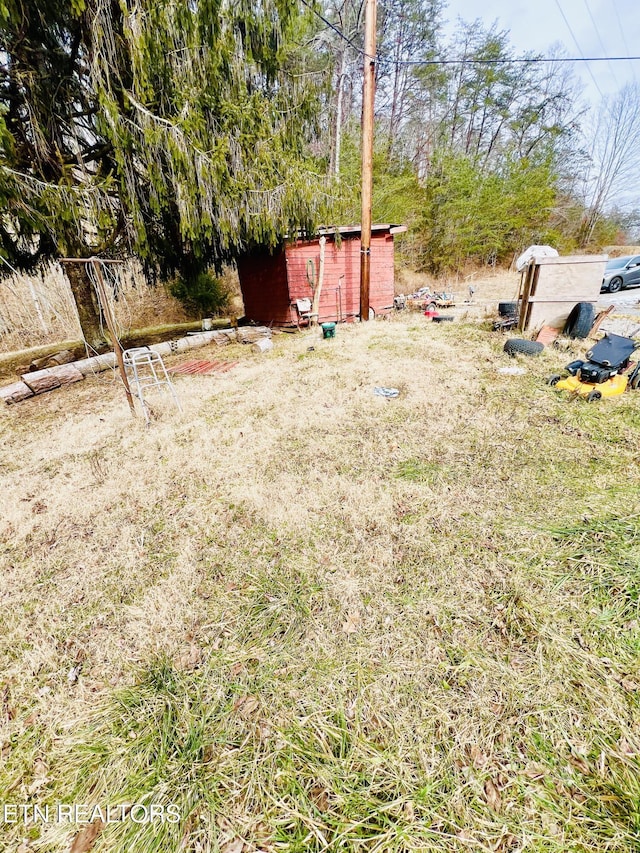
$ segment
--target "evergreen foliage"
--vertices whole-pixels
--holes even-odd
[[[283,71],[289,52],[287,39],[297,11],[294,2],[222,3],[216,0],[193,4],[180,0],[146,0],[122,6],[121,33],[114,31],[112,8],[106,0],[98,0],[93,26],[102,35],[92,63],[92,75],[101,106],[100,129],[117,154],[120,197],[133,222],[133,247],[144,257],[160,258],[168,267],[180,268],[175,253],[190,253],[190,266],[213,263],[217,267],[252,245],[274,246],[287,231],[312,228],[321,213],[324,199],[319,180],[311,173],[305,154],[314,117],[313,89]]]
[[[295,0],[263,0],[259,3],[175,0],[9,0],[0,11],[0,199],[4,212],[0,220],[0,244],[13,263],[24,267],[46,256],[74,255],[84,257],[104,251],[136,252],[148,265],[165,276],[177,270],[187,282],[212,265],[216,268],[254,244],[273,246],[283,235],[299,228],[310,229],[321,218],[326,199],[323,180],[310,171],[306,150],[316,117],[314,91],[308,80],[292,75],[290,38],[298,14]],[[74,274],[70,277],[86,336],[97,336],[97,316],[82,316],[91,301],[90,289]]]
[[[76,255],[85,247],[99,249],[103,237],[112,230],[118,218],[117,201],[113,195],[113,173],[110,147],[96,132],[97,103],[88,80],[88,20],[82,0],[48,0],[36,3],[31,0],[9,0],[1,10],[0,39],[2,70],[0,97],[0,200],[3,212],[0,222],[0,238],[4,252],[19,266],[28,266],[43,256],[59,253]]]
[[[219,314],[228,307],[230,294],[222,279],[213,275],[208,271],[203,271],[188,279],[178,276],[171,283],[169,289],[172,295],[181,301],[186,310],[195,317],[200,318]]]
[[[525,245],[557,242],[549,224],[555,198],[552,168],[548,161],[537,161],[506,154],[499,167],[492,170],[482,169],[469,158],[461,154],[444,154],[437,156],[426,182],[424,213],[419,227],[422,259],[421,265],[436,273],[444,269],[458,268],[466,262],[489,263],[508,261]]]

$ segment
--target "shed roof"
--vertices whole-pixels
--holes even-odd
[[[337,233],[343,236],[361,234],[362,228],[360,224],[355,225],[341,226],[332,226],[318,229],[318,236],[330,236]],[[383,224],[375,224],[371,226],[372,233],[376,233],[387,232],[393,235],[394,234],[402,233],[407,231],[407,226],[394,224],[385,223]]]

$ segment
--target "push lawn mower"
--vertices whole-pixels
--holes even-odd
[[[569,375],[565,378],[557,374],[549,377],[548,384],[577,394],[586,398],[589,402],[620,395],[629,387],[635,390],[640,386],[640,363],[634,364],[630,361],[632,354],[639,344],[632,339],[613,334],[606,334],[586,355],[587,361],[577,360],[567,365],[565,369]],[[630,374],[625,372],[633,365]]]

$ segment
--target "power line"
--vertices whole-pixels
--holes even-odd
[[[306,7],[317,17],[354,49],[365,58],[367,55],[364,50],[350,39],[337,27],[321,14],[306,0],[301,0],[302,4]],[[375,59],[375,57],[370,57],[371,59]]]
[[[584,56],[571,26],[560,4],[559,0],[555,0],[556,4],[565,23],[572,37],[578,51],[581,57],[585,57]],[[587,64],[587,70],[601,98],[604,97],[602,92],[589,66]]]
[[[495,65],[519,63],[574,63],[640,61],[640,56],[617,56],[585,57],[577,44],[581,57],[542,57],[538,56],[503,59],[474,58],[448,59],[396,60],[383,54],[377,54],[378,62],[387,62],[395,66],[419,66],[480,64]],[[358,53],[374,61],[377,57],[369,56],[364,50],[345,35],[340,29],[321,14],[306,0],[301,0],[302,4],[306,7],[327,26]],[[599,89],[594,78],[594,84]]]
[[[603,53],[606,54],[606,49],[601,36],[600,32],[593,15],[589,4],[588,0],[583,0],[585,6],[595,31],[601,48]],[[610,69],[614,79],[617,88],[619,88],[619,83],[616,77],[615,72],[613,66],[609,62]]]
[[[601,62],[640,61],[640,56],[593,57],[536,57],[518,57],[507,59],[485,59],[473,58],[438,60],[402,60],[396,61],[390,58],[389,63],[396,65],[412,65],[416,66],[433,65],[487,64],[493,64],[497,65],[519,63],[578,63]]]
[[[628,54],[630,52],[621,20],[620,14],[618,9],[616,0],[612,0],[612,3],[616,17],[624,48]],[[632,74],[635,80],[635,70],[632,64],[630,62],[629,64]]]

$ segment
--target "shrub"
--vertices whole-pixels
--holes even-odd
[[[203,271],[189,277],[182,276],[175,279],[170,285],[169,289],[172,295],[178,299],[190,314],[200,317],[216,315],[225,312],[229,304],[230,294],[227,286],[224,282],[207,271]]]

